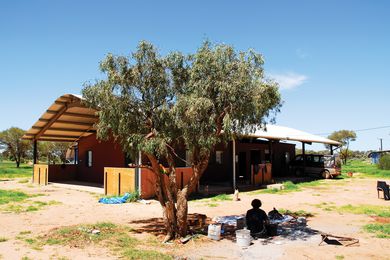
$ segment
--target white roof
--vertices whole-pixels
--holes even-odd
[[[337,145],[342,145],[339,142],[320,136],[312,134],[299,130],[283,126],[273,125],[267,125],[265,130],[257,130],[254,132],[245,135],[253,137],[269,139],[278,140],[288,140],[295,141],[313,143],[311,142],[318,143]]]

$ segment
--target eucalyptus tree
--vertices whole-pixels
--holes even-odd
[[[340,130],[332,133],[327,137],[330,139],[337,141],[341,143],[340,151],[341,159],[342,159],[344,164],[346,164],[348,158],[351,153],[349,149],[350,142],[355,141],[357,137],[356,132],[352,130]]]
[[[8,155],[15,161],[17,168],[19,168],[20,164],[25,157],[30,147],[28,142],[24,140],[22,140],[23,134],[24,136],[25,131],[19,128],[15,127],[12,127],[8,129],[1,132],[0,133],[0,148],[3,147]]]
[[[187,235],[188,196],[195,187],[207,167],[211,152],[218,143],[225,143],[235,137],[236,133],[241,133],[265,126],[279,110],[281,102],[277,84],[264,76],[262,56],[254,51],[237,52],[233,47],[223,44],[214,45],[207,41],[193,54],[185,55],[176,51],[162,57],[151,43],[142,41],[135,52],[128,57],[109,55],[101,62],[100,69],[106,74],[107,78],[85,86],[82,92],[87,104],[98,109],[99,120],[97,124],[98,138],[107,138],[112,135],[120,142],[125,152],[141,151],[148,160],[150,169],[156,174],[156,195],[163,208],[165,224],[167,232],[166,240]],[[176,183],[175,163],[179,153],[183,148],[187,149],[190,155],[188,163],[192,167],[193,173],[188,183],[180,190]],[[161,162],[166,163],[166,168],[162,167]]]

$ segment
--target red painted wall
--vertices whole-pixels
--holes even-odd
[[[125,167],[125,156],[121,149],[120,144],[113,141],[115,140],[101,141],[96,139],[96,134],[89,135],[91,136],[80,138],[78,146],[79,161],[76,179],[82,181],[93,182],[103,184],[104,182],[104,167]],[[92,167],[87,167],[87,151],[92,150]]]
[[[152,198],[156,196],[156,179],[155,175],[150,169],[146,168],[141,168],[141,197],[145,199]],[[180,186],[183,184],[183,186],[189,183],[190,179],[192,175],[192,168],[188,167],[180,167],[176,168],[176,181],[178,189],[182,189],[184,187]],[[166,182],[168,182],[168,177],[165,175],[164,177]]]

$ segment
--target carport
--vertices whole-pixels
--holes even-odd
[[[305,155],[305,144],[320,143],[329,145],[330,154],[333,155],[334,151],[340,147],[341,143],[321,136],[308,133],[303,131],[288,127],[276,125],[267,125],[265,129],[259,129],[253,132],[248,133],[241,135],[247,137],[261,139],[265,139],[269,141],[269,145],[271,154],[271,159],[273,151],[272,146],[273,142],[288,141],[294,141],[302,143],[302,154]],[[236,187],[236,160],[233,160],[233,187]],[[235,145],[236,143],[233,139],[233,154],[233,158],[236,158],[236,149]]]

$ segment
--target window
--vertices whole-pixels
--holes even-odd
[[[90,150],[88,151],[87,152],[87,167],[92,167],[92,151]]]
[[[185,153],[185,157],[186,165],[184,166],[188,167],[191,167],[191,152],[188,150],[186,150]]]
[[[285,152],[285,160],[286,164],[289,164],[290,162],[290,153],[289,152]]]
[[[218,164],[222,164],[223,152],[224,151],[216,151],[216,163]]]

